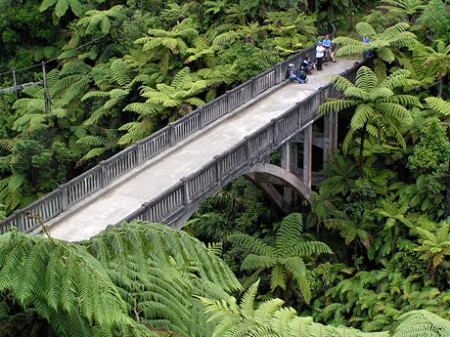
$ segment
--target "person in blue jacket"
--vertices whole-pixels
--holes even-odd
[[[336,62],[335,60],[334,53],[334,47],[329,35],[327,34],[324,39],[323,38],[322,44],[325,49],[325,61],[327,62],[331,60],[331,61]]]

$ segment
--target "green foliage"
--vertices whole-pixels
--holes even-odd
[[[337,56],[362,55],[362,53],[371,50],[375,52],[377,57],[387,63],[392,63],[397,57],[401,57],[401,49],[415,45],[418,42],[415,35],[408,31],[409,27],[409,24],[402,22],[397,23],[391,27],[385,28],[383,32],[377,33],[371,25],[365,22],[359,22],[355,27],[359,39],[357,40],[353,38],[344,36],[335,38],[333,41],[341,46],[336,53]],[[370,37],[370,42],[368,43],[362,42],[362,37]]]
[[[61,27],[53,24],[48,15],[42,14],[38,11],[39,1],[11,0],[2,0],[0,4],[2,10],[0,14],[0,45],[1,49],[0,58],[2,60],[0,68],[2,71],[27,67],[38,61],[51,58],[57,56],[55,46],[59,46],[60,33]],[[18,81],[23,81],[28,82],[33,72],[27,71],[16,74]]]
[[[284,298],[289,300],[295,282],[302,295],[305,302],[309,303],[311,299],[310,287],[307,279],[306,268],[309,261],[313,261],[313,258],[322,254],[332,254],[331,249],[324,243],[317,241],[306,241],[302,235],[303,223],[301,215],[297,213],[292,213],[283,219],[276,233],[275,242],[273,247],[249,235],[239,233],[228,236],[228,239],[234,244],[244,248],[251,253],[243,260],[241,268],[244,270],[260,270],[271,269],[271,291],[278,289],[284,291]]]
[[[19,206],[24,206],[34,200],[30,197],[36,197],[57,188],[61,184],[67,181],[67,177],[71,174],[74,157],[76,158],[77,154],[70,151],[65,145],[59,142],[52,143],[49,149],[45,145],[45,140],[36,138],[36,140],[25,140],[16,142],[10,156],[7,164],[8,170],[4,172],[5,178],[1,179],[0,190],[0,198],[9,212]]]
[[[438,337],[443,336],[450,334],[450,326],[449,322],[443,319],[438,316],[423,310],[418,310],[420,311],[415,311],[405,314],[400,317],[401,323],[397,328],[394,333],[392,337],[409,337],[434,336]]]
[[[118,5],[106,10],[101,11],[95,10],[91,10],[85,13],[83,17],[77,22],[77,26],[78,26],[84,29],[84,33],[88,35],[94,35],[95,31],[99,31],[103,34],[109,34],[113,25],[112,19],[120,22],[124,17],[124,13],[123,6]]]
[[[205,323],[207,319],[204,314],[202,304],[192,296],[203,296],[216,299],[228,299],[227,293],[242,288],[228,267],[207,248],[197,240],[184,232],[177,232],[164,225],[136,222],[119,228],[110,227],[103,233],[85,243],[89,252],[98,259],[107,270],[113,282],[118,288],[123,299],[127,302],[128,312],[134,319],[156,330],[169,330],[182,336],[208,336],[212,326]]]
[[[419,241],[421,245],[416,248],[417,251],[421,252],[420,258],[429,262],[429,266],[433,282],[437,271],[442,264],[446,271],[444,274],[448,273],[450,265],[448,260],[450,255],[450,234],[449,229],[450,217],[448,219],[442,222],[431,231],[424,228],[418,227],[417,232],[420,238]]]
[[[40,6],[39,11],[43,12],[50,8],[54,6],[54,11],[53,13],[58,20],[65,15],[70,8],[71,12],[76,16],[81,16],[83,11],[82,4],[77,0],[43,0]]]
[[[21,310],[25,315],[32,314],[46,321],[52,332],[62,336],[99,336],[106,333],[112,336],[115,329],[123,330],[128,329],[134,330],[133,336],[144,336],[142,329],[126,315],[126,306],[118,291],[101,265],[80,246],[41,237],[32,237],[14,232],[11,232],[0,237],[0,297],[3,303],[15,303],[8,310]],[[33,326],[33,321],[27,322]]]
[[[254,183],[249,179],[240,177],[220,190],[213,196],[203,203],[191,219],[186,224],[185,229],[193,232],[194,236],[205,242],[217,242],[222,241],[230,234],[237,231],[242,232],[258,237],[263,237],[273,232],[273,223],[282,218],[280,211],[270,202],[262,190],[256,189]],[[229,255],[234,254],[231,251]]]
[[[355,84],[338,77],[333,83],[346,97],[325,103],[321,112],[355,112],[344,144],[346,157],[338,155],[314,198],[312,223],[304,228],[294,222],[289,230],[277,221],[279,213],[245,183],[236,182],[203,205],[188,228],[209,242],[222,240],[237,228],[255,237],[247,243],[261,254],[246,258],[244,267],[250,270],[270,269],[270,286],[261,281],[267,300],[270,287],[286,298],[296,297],[298,288],[313,299],[311,314],[323,322],[349,325],[369,331],[389,330],[401,337],[418,331],[437,336],[431,327],[446,325],[428,313],[412,313],[404,318],[408,323],[395,330],[395,319],[409,310],[426,309],[449,318],[447,225],[442,223],[449,155],[444,122],[450,110],[446,101],[429,96],[437,79],[440,89],[438,96],[446,97],[448,74],[448,4],[442,1],[383,1],[368,21],[356,24],[355,40],[338,31],[339,54],[360,56],[367,48],[377,51],[376,69],[361,67]],[[139,140],[236,85],[264,71],[315,40],[324,20],[340,25],[353,23],[355,11],[372,4],[367,1],[167,1],[156,0],[116,2],[70,0],[18,1],[0,0],[0,55],[2,71],[29,66],[38,61],[55,58],[46,64],[52,109],[46,109],[45,91],[41,86],[33,87],[0,97],[0,202],[8,214],[120,149]],[[217,323],[224,335],[323,336],[363,336],[363,332],[314,323],[311,319],[297,316],[293,309],[282,308],[279,299],[260,304],[254,316],[255,288],[239,307],[227,294],[241,288],[226,266],[184,234],[169,233],[155,225],[112,230],[86,243],[88,250],[102,262],[95,265],[120,297],[123,316],[143,324],[102,324],[80,305],[68,311],[55,294],[46,299],[40,292],[48,288],[55,292],[56,285],[38,285],[33,295],[40,303],[8,293],[0,293],[0,335],[16,336],[16,327],[23,326],[22,335],[120,336],[149,334],[144,325],[161,335],[210,336],[216,324],[204,314],[200,301],[191,296],[202,296],[233,312],[231,325]],[[47,269],[55,267],[63,276],[51,276],[60,282],[76,280],[54,261],[78,260],[58,247],[62,244],[50,240],[46,243],[36,241],[35,246],[54,245],[38,251],[53,258]],[[325,244],[317,246],[304,239],[315,235],[333,248],[335,264],[312,266]],[[225,257],[232,266],[241,264],[246,247],[228,247],[224,241]],[[34,269],[24,260],[39,261],[38,268],[45,269],[30,247],[20,262],[28,271],[16,271],[28,281]],[[43,79],[39,66],[16,73],[19,83]],[[365,159],[359,180],[357,171],[358,147],[360,160]],[[12,76],[6,74],[1,86],[12,86]],[[421,91],[414,97],[403,93],[414,88]],[[422,110],[418,100],[426,101],[431,111]],[[21,292],[31,291],[15,277]],[[371,36],[370,45],[360,42],[363,35]],[[72,269],[82,274],[83,262]],[[412,327],[413,322],[432,322]],[[311,234],[314,225],[318,233]]]
[[[417,25],[415,29],[425,42],[441,39],[445,40],[448,44],[450,42],[448,34],[450,19],[448,15],[448,8],[446,4],[442,1],[438,0],[430,0],[423,10],[423,15],[416,20]]]
[[[233,81],[232,84],[242,83],[270,68],[274,64],[281,59],[272,53],[248,44],[237,42],[226,48],[222,49],[219,54],[220,60],[225,63],[231,66],[233,73],[232,77]],[[247,57],[243,58],[239,55],[246,55]]]
[[[213,337],[226,336],[230,337],[245,336],[249,336],[306,337],[310,336],[321,337],[333,336],[362,337],[389,337],[389,332],[364,333],[356,329],[341,327],[326,326],[319,323],[314,323],[311,317],[304,317],[298,316],[295,310],[291,308],[283,308],[284,301],[278,299],[274,299],[262,302],[255,307],[255,301],[259,282],[255,282],[247,291],[243,296],[240,304],[238,305],[236,299],[231,297],[229,301],[213,301],[206,298],[200,298],[207,308],[206,312],[210,314],[210,320],[216,322]]]
[[[446,175],[448,168],[448,160],[450,153],[450,143],[446,135],[446,128],[436,120],[431,120],[428,125],[423,126],[419,143],[414,146],[413,152],[409,157],[407,167],[411,169],[416,174],[430,173],[443,177]]]
[[[324,114],[333,111],[341,111],[351,107],[354,111],[347,134],[342,145],[344,153],[346,153],[356,132],[360,135],[359,149],[359,173],[362,178],[364,171],[363,166],[366,136],[376,137],[379,144],[386,143],[393,139],[404,149],[406,149],[406,142],[403,135],[414,120],[408,107],[421,105],[416,96],[402,94],[398,94],[394,91],[403,85],[403,81],[408,79],[409,72],[400,68],[386,77],[377,76],[370,68],[363,66],[357,70],[354,84],[342,76],[338,75],[333,80],[333,85],[345,95],[343,99],[328,100],[317,109],[317,114]]]
[[[376,9],[387,10],[389,14],[402,21],[406,21],[412,23],[417,17],[425,8],[425,1],[421,0],[390,0],[386,1],[383,1],[383,5],[378,6]]]

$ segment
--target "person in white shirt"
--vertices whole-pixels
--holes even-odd
[[[325,50],[324,46],[323,48],[323,43],[320,41],[318,41],[316,47],[316,68],[318,71],[322,71],[323,70],[322,67]]]

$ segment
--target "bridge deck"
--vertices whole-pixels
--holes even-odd
[[[296,103],[302,100],[328,82],[330,73],[340,73],[353,66],[354,60],[347,60],[339,59],[337,63],[331,63],[325,66],[322,72],[315,71],[310,75],[308,84],[302,84],[286,82],[261,95],[242,107],[213,124],[203,129],[171,148],[128,173],[100,192],[87,198],[48,223],[52,237],[70,241],[77,241],[87,239],[105,229],[108,225],[117,223],[136,210],[144,203],[152,199],[213,159],[213,157],[224,152],[239,142],[246,136],[266,125],[273,119],[281,115]]]

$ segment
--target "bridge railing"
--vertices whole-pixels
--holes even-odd
[[[134,220],[143,220],[153,222],[171,224],[192,204],[198,204],[209,196],[215,191],[231,181],[238,175],[242,173],[243,168],[269,154],[294,135],[320,117],[316,115],[317,108],[329,97],[338,97],[339,93],[332,85],[328,84],[287,111],[281,116],[275,119],[268,125],[250,135],[231,149],[218,156],[199,170],[184,178],[170,189],[152,200],[144,204],[137,210],[115,225]],[[341,74],[350,80],[354,81],[355,69],[346,71]]]
[[[81,201],[87,197],[97,193],[112,182],[138,166],[201,129],[236,109],[270,88],[284,81],[287,64],[292,63],[299,65],[305,56],[314,59],[314,47],[302,51],[261,74],[242,84],[167,126],[146,138],[121,151],[108,159],[101,162],[96,166],[61,186],[47,195],[24,208],[16,211],[10,216],[0,222],[0,234],[6,232],[12,227],[16,227],[19,231],[30,232],[41,226],[40,222],[47,222]]]

